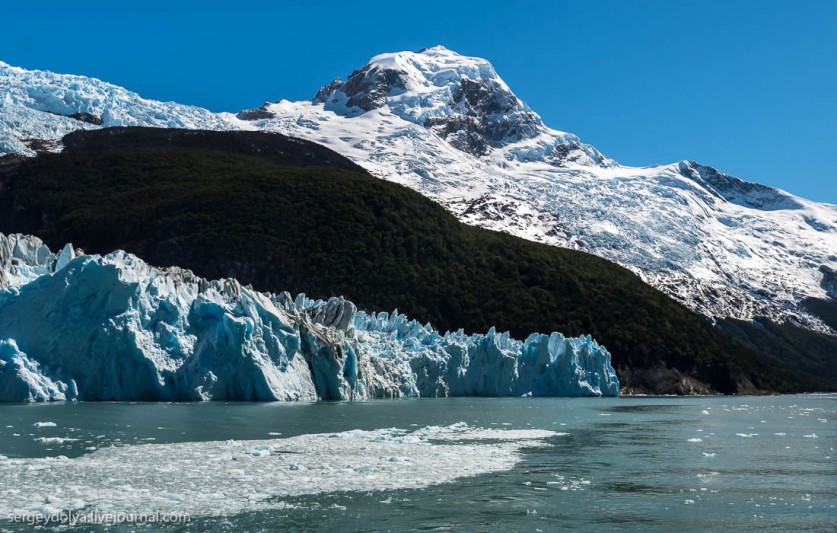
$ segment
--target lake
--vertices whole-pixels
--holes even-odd
[[[119,513],[134,513],[133,522],[109,527],[109,531],[153,530],[180,531],[382,530],[551,531],[604,531],[628,528],[650,531],[832,531],[837,529],[837,471],[833,448],[837,442],[837,394],[751,397],[465,398],[306,403],[73,403],[0,406],[0,531],[29,531],[35,514],[108,520],[129,519]],[[81,523],[79,530],[106,530]]]

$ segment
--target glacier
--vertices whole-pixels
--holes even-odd
[[[173,401],[224,400],[264,401],[285,400],[354,400],[389,397],[485,396],[616,396],[620,386],[608,351],[589,336],[566,338],[558,332],[547,335],[534,333],[522,341],[491,329],[485,334],[443,333],[398,313],[365,313],[343,298],[315,300],[299,295],[261,293],[230,279],[208,281],[178,267],[156,268],[121,250],[103,256],[86,254],[68,244],[56,254],[35,236],[0,234],[0,401],[125,400]]]
[[[235,128],[223,114],[217,114],[203,108],[175,103],[149,100],[123,88],[97,79],[81,76],[57,74],[48,71],[26,70],[0,61],[0,154],[15,153],[31,156],[39,149],[53,150],[60,149],[60,138],[75,130],[119,126],[139,126],[218,130]]]
[[[569,133],[552,129],[510,89],[486,59],[465,56],[439,46],[419,50],[376,55],[344,81],[338,78],[321,88],[310,101],[279,100],[233,114],[143,99],[134,93],[96,79],[18,68],[0,62],[0,153],[34,154],[36,150],[60,150],[60,137],[72,130],[124,125],[267,131],[317,142],[347,157],[376,177],[408,186],[446,207],[463,222],[542,243],[586,251],[628,267],[648,283],[705,317],[750,320],[760,316],[832,334],[836,332],[804,308],[806,298],[830,298],[830,272],[837,271],[837,206],[810,201],[779,190],[742,180],[691,160],[645,167],[622,166]]]

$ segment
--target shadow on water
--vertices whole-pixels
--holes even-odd
[[[614,481],[612,482],[605,482],[600,485],[601,490],[605,492],[625,493],[636,494],[665,494],[669,493],[669,489],[658,486],[643,483],[628,481]]]
[[[636,405],[616,405],[603,410],[603,411],[617,413],[652,413],[656,414],[671,413],[675,413],[689,407],[684,405],[670,404],[655,404]]]

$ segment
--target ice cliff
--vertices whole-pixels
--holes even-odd
[[[588,336],[567,339],[559,333],[530,335],[524,342],[489,329],[488,334],[441,333],[397,313],[366,314],[341,297],[324,301],[258,292],[233,280],[208,281],[177,267],[158,269],[121,250],[104,256],[85,255],[68,245],[55,255],[37,237],[0,234],[0,401],[101,400],[332,400],[414,396],[579,396],[618,395],[619,386],[608,351]]]

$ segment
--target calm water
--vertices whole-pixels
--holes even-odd
[[[209,494],[226,484],[232,487],[225,502],[212,508],[219,516],[193,515],[190,523],[167,527],[173,531],[333,530],[601,531],[627,528],[663,531],[834,531],[837,527],[837,471],[834,450],[837,440],[837,395],[762,397],[573,399],[440,399],[301,404],[73,404],[0,406],[0,465],[0,492],[9,491],[29,509],[41,503],[67,504],[36,482],[51,476],[78,496],[77,507],[114,496],[152,512],[156,502],[170,509],[189,504],[168,493]],[[156,484],[143,476],[143,469],[167,469],[172,477],[200,469],[218,463],[187,482],[156,494]],[[351,433],[344,438],[304,435],[390,428],[414,431],[422,427],[460,424],[453,429],[421,430],[422,439],[402,438],[409,432]],[[230,440],[271,440],[272,452],[248,445],[196,444]],[[259,486],[259,476],[275,467],[289,474],[276,484]],[[29,530],[31,526],[11,523],[0,515],[0,530]],[[159,526],[110,527],[109,531],[150,530]],[[515,430],[526,442],[504,437]],[[399,479],[398,472],[408,472],[413,480]],[[105,494],[95,492],[106,482],[110,488]],[[446,482],[455,469],[460,478]],[[12,504],[0,504],[8,516]],[[230,471],[230,482],[217,482]]]

